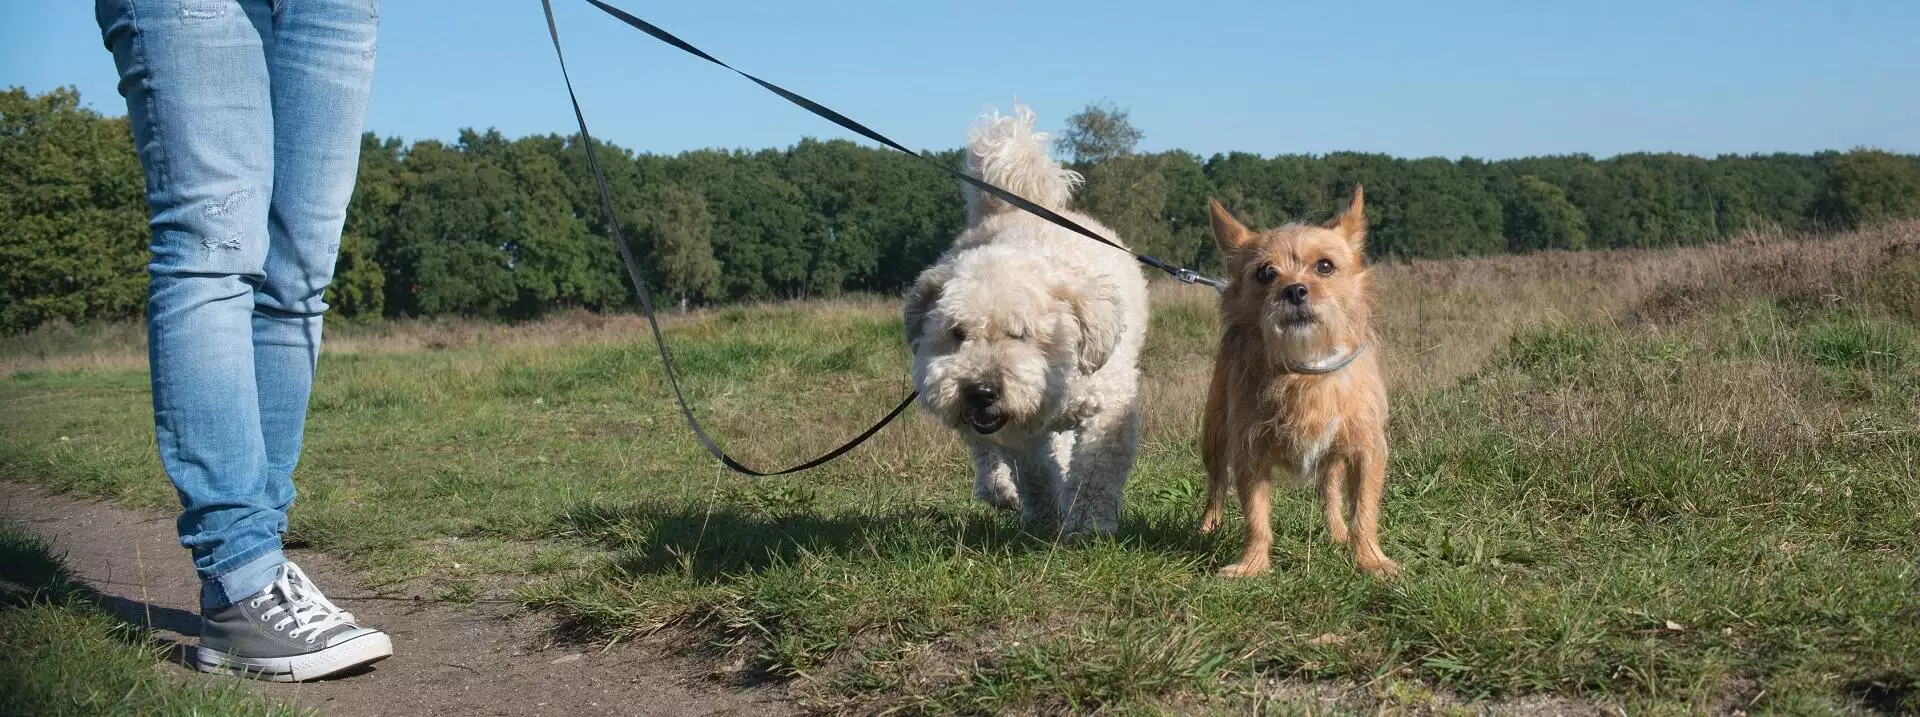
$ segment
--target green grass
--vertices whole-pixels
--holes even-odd
[[[47,545],[10,524],[0,523],[0,650],[6,656],[0,665],[0,715],[131,715],[211,717],[233,715],[307,715],[263,700],[228,681],[188,683],[188,676],[163,661],[166,648],[148,640],[140,630],[112,618],[89,601],[90,594],[73,580],[65,565],[51,553]]]
[[[425,580],[450,600],[506,592],[563,617],[569,629],[591,638],[680,640],[721,664],[744,657],[740,680],[785,680],[805,703],[825,709],[938,713],[1272,710],[1326,688],[1359,705],[1437,710],[1475,702],[1562,698],[1659,713],[1741,709],[1774,714],[1920,711],[1920,319],[1909,305],[1920,262],[1908,256],[1838,288],[1842,302],[1768,293],[1758,281],[1710,288],[1685,310],[1541,324],[1510,336],[1480,369],[1449,385],[1395,394],[1384,544],[1406,573],[1388,582],[1361,575],[1327,538],[1312,496],[1289,490],[1275,496],[1275,572],[1258,580],[1220,581],[1212,573],[1238,556],[1238,523],[1214,537],[1192,532],[1200,498],[1195,412],[1214,335],[1205,303],[1160,303],[1144,365],[1156,396],[1118,539],[1066,548],[1022,532],[1014,521],[969,502],[970,467],[958,443],[921,416],[904,422],[844,460],[797,478],[750,480],[723,473],[685,433],[645,339],[605,345],[478,345],[417,353],[329,355],[318,378],[292,533],[297,541],[344,555],[379,581]],[[726,311],[669,331],[697,408],[732,451],[759,465],[786,464],[838,443],[905,394],[905,355],[892,314],[876,309]],[[144,373],[95,371],[17,374],[0,383],[0,471],[156,509],[173,501],[153,454]]]

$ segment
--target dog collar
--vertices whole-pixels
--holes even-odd
[[[1305,364],[1295,364],[1283,361],[1283,366],[1291,373],[1315,375],[1322,375],[1336,372],[1348,366],[1363,352],[1368,344],[1363,340],[1359,345],[1343,356],[1336,356]]]

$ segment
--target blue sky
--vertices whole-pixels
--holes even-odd
[[[1549,2],[1332,2],[958,2],[949,0],[747,1],[611,0],[731,62],[832,106],[916,148],[958,147],[970,120],[990,104],[1030,103],[1048,127],[1089,102],[1106,99],[1130,108],[1147,150],[1250,151],[1266,154],[1360,150],[1407,156],[1506,157],[1581,151],[1603,156],[1639,150],[1714,154],[1874,147],[1920,153],[1920,3],[1909,0],[1713,0]],[[387,136],[451,138],[462,127],[496,127],[508,135],[572,131],[572,121],[536,0],[386,0],[369,128]],[[740,79],[645,37],[577,0],[555,0],[563,35],[595,134],[637,151],[672,152],[701,147],[784,147],[805,136],[838,137],[844,133]],[[0,8],[0,86],[78,86],[87,105],[122,115],[110,57],[100,43],[90,3],[74,0],[6,0]]]

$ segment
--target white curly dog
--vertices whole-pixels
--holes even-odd
[[[907,294],[903,312],[905,334],[913,354],[912,377],[923,408],[959,433],[970,446],[976,470],[975,497],[1002,509],[1020,508],[1028,525],[1056,525],[1061,535],[1112,534],[1118,527],[1126,481],[1136,453],[1139,426],[1138,361],[1148,323],[1147,283],[1132,256],[1057,226],[969,187],[966,192],[968,227],[937,263],[922,273]],[[1120,244],[1112,231],[1081,213],[1066,210],[1081,176],[1054,163],[1031,110],[1017,105],[1012,117],[990,112],[968,133],[968,170],[972,175],[1061,214]]]

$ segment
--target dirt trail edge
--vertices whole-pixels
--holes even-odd
[[[550,646],[546,640],[551,621],[511,603],[456,607],[373,593],[338,561],[316,552],[289,550],[289,555],[313,576],[336,604],[393,636],[396,655],[350,677],[297,684],[248,683],[266,695],[342,717],[365,715],[782,715],[796,712],[794,706],[767,690],[730,690],[702,683],[697,670],[653,647],[623,647],[608,651]],[[36,486],[0,480],[0,520],[11,521],[48,540],[81,579],[103,596],[105,607],[130,623],[150,627],[161,642],[176,644],[175,662],[197,641],[197,588],[188,557],[177,543],[172,517],[134,511],[101,502],[84,501]],[[195,679],[234,679],[200,675],[180,666]]]

